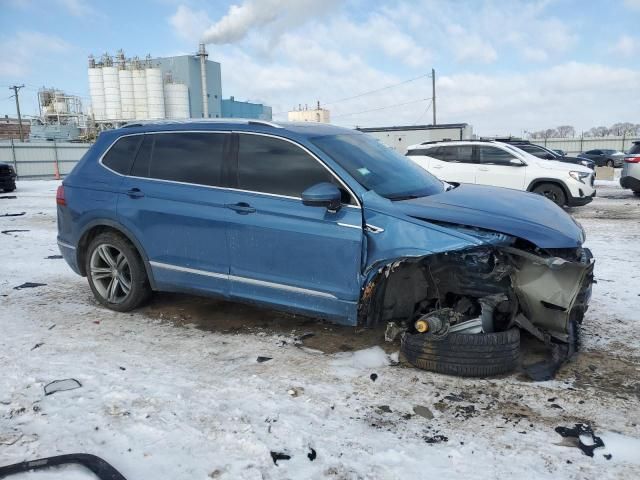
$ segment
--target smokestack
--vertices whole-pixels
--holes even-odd
[[[207,82],[206,71],[206,60],[208,55],[205,49],[205,44],[200,42],[199,46],[198,55],[200,58],[201,82],[202,88],[203,118],[209,118],[208,105]]]

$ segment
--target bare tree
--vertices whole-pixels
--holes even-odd
[[[558,126],[557,129],[558,137],[563,138],[575,137],[575,130],[573,126],[567,125],[561,125],[563,126]]]

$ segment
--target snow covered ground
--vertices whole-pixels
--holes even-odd
[[[150,306],[131,314],[118,314],[99,307],[93,299],[85,279],[76,276],[56,254],[55,181],[19,182],[15,199],[0,199],[0,230],[25,230],[0,234],[0,250],[4,259],[0,276],[0,465],[62,453],[85,452],[102,456],[131,480],[164,479],[274,479],[541,478],[545,479],[640,478],[640,340],[640,200],[611,182],[603,182],[592,205],[571,210],[587,230],[588,244],[597,259],[595,293],[584,326],[584,350],[561,370],[553,382],[532,383],[519,374],[485,380],[452,378],[398,365],[393,347],[380,342],[380,332],[362,332],[229,302],[174,295],[157,295]],[[589,458],[554,431],[557,426],[572,427],[577,423],[589,423],[606,444]],[[46,474],[29,473],[15,478],[66,479],[94,478],[77,467]],[[83,387],[44,397],[43,385],[64,378],[76,378]],[[271,452],[285,453],[292,458],[274,463]],[[13,289],[25,282],[45,283],[38,288]],[[306,330],[316,335],[301,341],[297,337]],[[260,364],[258,356],[273,358]]]

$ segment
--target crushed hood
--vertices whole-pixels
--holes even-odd
[[[420,198],[394,202],[394,207],[406,215],[425,220],[476,227],[503,233],[527,240],[541,248],[573,248],[581,246],[584,240],[583,230],[568,213],[543,196],[511,189],[467,184],[462,184],[454,189],[438,194]]]

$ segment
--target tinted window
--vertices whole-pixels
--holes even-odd
[[[438,149],[433,147],[431,148],[420,148],[416,149],[408,150],[406,154],[408,156],[427,156],[434,157],[434,152]]]
[[[155,135],[144,135],[144,139],[139,149],[130,174],[131,176],[144,177],[149,177],[149,170],[151,157]]]
[[[469,145],[463,145],[459,146],[450,146],[440,147],[441,152],[439,152],[443,161],[458,163],[472,163],[473,146]]]
[[[635,154],[640,153],[640,142],[636,142],[638,143],[634,143],[629,149],[627,153],[630,154]]]
[[[109,150],[102,161],[105,166],[123,175],[128,175],[132,164],[141,141],[143,137],[142,135],[135,135],[133,136],[121,137]]]
[[[148,137],[153,137],[153,142],[148,176],[152,178],[198,184],[216,186],[221,185],[221,169],[223,161],[224,143],[227,135],[215,133],[197,133],[185,132],[148,135]]]
[[[506,165],[510,165],[510,160],[515,158],[515,155],[507,151],[500,149],[496,147],[488,146],[479,146],[479,161],[483,164]]]
[[[317,183],[326,182],[335,183],[333,175],[319,162],[299,147],[287,141],[271,137],[259,135],[239,134],[238,166],[238,188],[245,190],[275,194],[294,197],[300,197],[303,191]]]
[[[595,155],[603,153],[599,150],[591,150],[584,153],[589,154]]]
[[[352,178],[365,188],[371,190],[384,197],[396,200],[397,199],[425,196],[443,192],[445,184],[409,159],[386,147],[369,135],[355,133],[353,134],[330,135],[315,138],[311,141],[316,145],[350,174]]]

